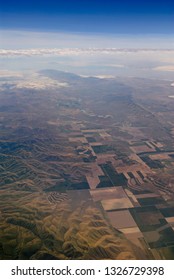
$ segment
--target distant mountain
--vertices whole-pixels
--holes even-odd
[[[85,93],[85,89],[94,93],[98,91],[100,94],[105,93],[108,95],[108,93],[116,95],[118,94],[121,96],[126,95],[131,95],[132,91],[131,87],[126,85],[118,80],[120,79],[118,78],[114,78],[110,79],[106,78],[90,77],[83,77],[76,74],[57,70],[49,69],[44,69],[46,70],[41,70],[38,72],[39,74],[50,78],[54,80],[58,80],[60,82],[65,82],[69,84],[70,85],[77,86],[78,84],[78,88],[75,90],[82,90],[82,88]]]
[[[82,77],[72,73],[60,71],[58,70],[49,69],[45,69],[47,70],[42,70],[38,72],[40,74],[56,80],[59,80],[61,82],[69,82],[80,81],[84,79],[86,79]]]

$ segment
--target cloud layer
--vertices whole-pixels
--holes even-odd
[[[9,78],[5,81],[0,81],[0,83],[1,89],[2,89],[7,86],[8,86],[9,89],[33,89],[37,90],[52,89],[56,89],[69,86],[68,83],[64,82],[60,82],[57,80],[52,79],[48,77],[42,76],[37,73],[29,74],[26,76],[27,75],[22,75],[22,73],[7,71],[0,71],[0,77]],[[19,78],[17,79],[12,79],[14,78]]]
[[[80,55],[94,55],[99,54],[112,55],[122,53],[151,53],[156,52],[154,53],[160,52],[165,53],[174,54],[174,50],[170,50],[168,49],[164,50],[152,49],[128,49],[124,48],[120,49],[116,48],[69,48],[42,48],[44,49],[39,48],[37,49],[0,49],[0,56],[3,57],[11,57],[24,56],[28,57],[33,56],[70,56],[75,55],[73,56]]]

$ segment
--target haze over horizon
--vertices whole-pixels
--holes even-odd
[[[105,2],[97,0],[93,1],[65,1],[36,1],[32,0],[27,3],[19,0],[15,2],[8,0],[1,4],[0,13],[0,24],[1,48],[13,48],[68,47],[115,47],[122,48],[127,47],[144,48],[174,48],[173,30],[174,22],[174,5],[171,0],[155,2],[149,1],[141,3],[138,1],[109,1]]]

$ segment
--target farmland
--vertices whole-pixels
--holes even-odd
[[[1,130],[0,141],[0,210],[1,214],[0,223],[0,259],[163,259],[174,259],[174,183],[172,174],[174,170],[174,122],[172,121],[174,105],[173,100],[167,97],[173,93],[169,82],[144,79],[128,78],[123,79],[115,78],[110,79],[84,78],[75,75],[71,80],[71,74],[48,70],[40,74],[69,85],[58,89],[29,89],[15,88],[11,90],[1,89],[0,96],[0,126]]]

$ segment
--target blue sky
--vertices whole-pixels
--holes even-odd
[[[117,1],[81,0],[60,1],[46,0],[39,1],[33,0],[27,1],[11,0],[6,0],[1,3],[0,11],[1,23],[0,21],[1,28],[10,29],[21,29],[42,31],[79,32],[83,33],[87,32],[94,33],[129,34],[169,34],[173,33],[174,25],[174,5],[172,0],[152,1],[147,0],[145,1]]]
[[[174,48],[174,4],[173,0],[139,1],[131,1],[117,0],[113,1],[91,0],[60,0],[30,0],[26,1],[14,0],[3,0],[0,6],[0,48],[50,48],[59,47],[64,48],[73,47],[77,47],[126,48]]]

